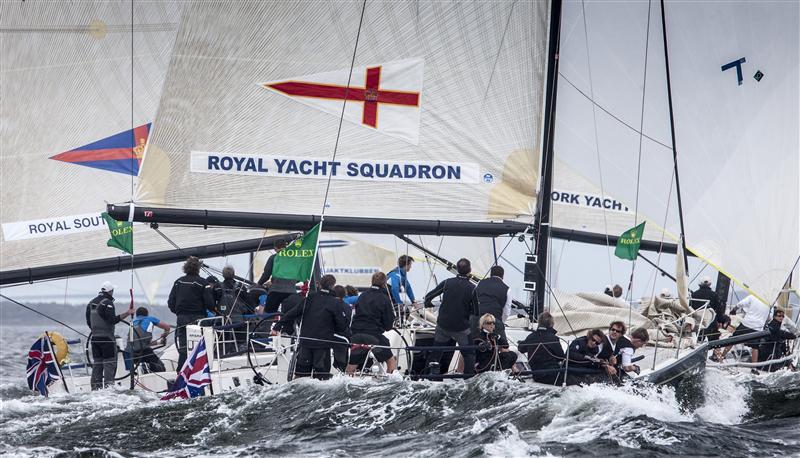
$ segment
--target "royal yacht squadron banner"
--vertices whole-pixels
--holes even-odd
[[[319,158],[234,154],[192,151],[190,168],[192,172],[228,175],[246,175],[279,177],[377,181],[396,181],[477,183],[481,181],[491,183],[496,179],[490,174],[481,174],[477,164],[440,162],[364,160],[335,161]]]

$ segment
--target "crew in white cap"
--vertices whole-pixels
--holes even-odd
[[[117,364],[117,348],[115,340],[114,325],[134,313],[132,305],[127,311],[119,315],[115,315],[114,300],[113,295],[115,287],[111,282],[107,281],[102,284],[99,294],[88,303],[86,310],[86,321],[91,330],[90,343],[91,341],[92,359],[91,388],[93,390],[114,385]]]

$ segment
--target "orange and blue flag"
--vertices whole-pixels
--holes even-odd
[[[146,144],[148,139],[151,124],[149,123],[116,134],[78,148],[52,156],[50,159],[130,175],[137,176]]]

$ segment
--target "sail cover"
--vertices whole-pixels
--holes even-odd
[[[548,2],[485,2],[309,1],[234,2],[205,0],[186,3],[151,142],[145,155],[135,202],[141,206],[320,215],[324,205],[326,215],[479,221],[531,216],[537,181],[547,44]]]
[[[800,253],[800,175],[799,111],[800,7],[796,2],[766,2],[667,2],[665,14],[672,88],[678,167],[687,249],[770,304],[777,296]],[[564,165],[555,169],[554,188],[569,198],[570,188],[584,186],[584,192],[600,194],[608,205],[593,211],[602,218],[589,218],[585,209],[553,202],[555,227],[582,228],[602,234],[619,235],[612,227],[620,217],[634,224],[634,214],[612,207],[616,201],[635,213],[636,221],[648,220],[645,239],[677,241],[680,231],[669,116],[660,8],[658,2],[567,2],[563,9],[555,155]]]
[[[129,2],[85,1],[81,2],[0,2],[0,148],[0,186],[2,234],[0,241],[0,270],[5,271],[119,256],[120,252],[105,245],[110,233],[100,215],[107,202],[130,200],[144,147],[149,138],[180,19],[180,3],[168,1]],[[258,236],[252,232],[217,232],[193,228],[162,228],[174,242],[183,247]],[[134,252],[138,254],[175,248],[145,226],[135,226]]]

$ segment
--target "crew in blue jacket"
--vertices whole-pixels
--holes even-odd
[[[392,301],[394,305],[404,304],[401,295],[404,291],[411,302],[415,302],[414,294],[411,286],[407,278],[407,273],[411,268],[414,259],[407,255],[403,255],[398,258],[398,267],[394,269],[387,274],[388,283],[391,287],[390,292],[391,290]]]

